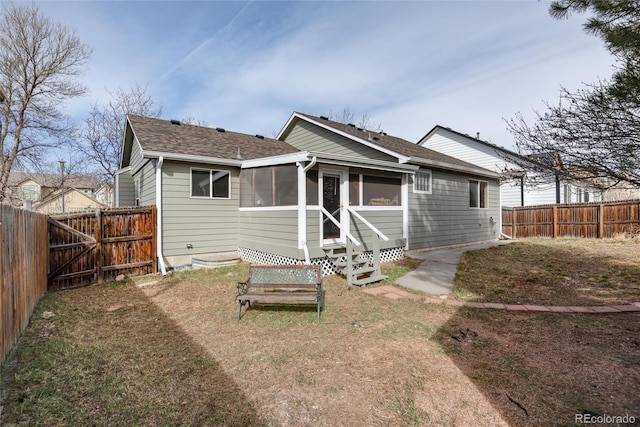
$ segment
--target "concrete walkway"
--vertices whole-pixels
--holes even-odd
[[[514,241],[503,240],[498,241],[493,241],[479,244],[467,245],[454,248],[433,250],[414,253],[409,255],[410,257],[424,260],[419,267],[406,275],[398,279],[396,283],[408,288],[424,292],[433,295],[438,295],[449,294],[452,288],[458,263],[463,252],[473,250],[482,249],[498,245],[511,243]]]

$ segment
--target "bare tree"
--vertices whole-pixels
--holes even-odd
[[[559,154],[563,169],[557,172],[572,179],[596,184],[604,188],[620,185],[640,186],[640,117],[638,110],[629,106],[611,93],[605,83],[591,85],[586,89],[571,92],[563,89],[559,105],[547,105],[547,111],[543,113],[537,112],[537,120],[529,125],[520,114],[507,122],[508,129],[514,137],[519,152],[526,154],[525,161],[538,172],[549,171],[551,164],[546,160]]]
[[[640,3],[636,0],[555,0],[550,7],[550,15],[556,19],[565,18],[571,13],[591,13],[584,26],[586,33],[600,37],[616,60],[616,70],[611,78],[586,85],[582,89],[572,92],[562,88],[559,105],[547,104],[546,112],[536,112],[535,121],[527,123],[521,114],[507,121],[508,129],[514,137],[525,166],[533,161],[536,169],[541,173],[548,164],[536,160],[559,156],[563,166],[555,173],[577,181],[585,181],[605,188],[615,186],[640,187]]]
[[[44,16],[36,5],[18,6],[13,3],[5,3],[0,13],[0,90],[2,94],[0,117],[0,142],[2,149],[2,157],[0,163],[0,202],[7,197],[7,185],[10,172],[14,165],[38,164],[49,150],[57,147],[72,127],[61,108],[66,100],[83,95],[87,89],[77,81],[92,51],[78,39],[74,31]]]
[[[152,117],[159,117],[162,113],[162,106],[156,106],[154,101],[148,93],[148,87],[134,84],[127,90],[120,88],[107,91],[111,97],[110,101],[104,105],[94,104],[85,123],[81,138],[82,142],[80,149],[96,166],[98,170],[96,174],[104,181],[112,182],[119,165],[122,149],[122,141],[124,132],[126,115],[131,114]]]
[[[381,123],[374,123],[371,118],[369,114],[365,112],[357,120],[355,113],[351,111],[350,107],[344,107],[341,112],[337,113],[332,110],[330,110],[327,116],[329,119],[338,122],[348,124],[355,124],[358,128],[366,129],[371,131],[378,132],[382,131],[382,127]]]
[[[190,116],[186,116],[181,119],[180,120],[181,123],[186,124],[199,126],[204,127],[209,127],[209,126],[208,122],[202,119],[197,119],[194,117]]]

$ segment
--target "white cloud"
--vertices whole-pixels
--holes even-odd
[[[388,132],[415,141],[437,123],[471,134],[480,131],[482,137],[507,146],[511,143],[502,118],[543,107],[542,100],[555,101],[561,84],[571,88],[611,75],[611,59],[598,39],[583,33],[580,25],[586,17],[580,15],[564,21],[553,20],[547,13],[548,3],[538,2],[100,2],[42,3],[44,12],[79,29],[80,37],[96,49],[85,83],[92,88],[91,97],[73,103],[74,115],[80,115],[90,102],[105,100],[104,87],[128,86],[132,82],[150,83],[153,96],[165,105],[165,116],[174,118],[195,117],[216,126],[269,136],[278,131],[293,110],[319,114],[349,106],[356,113],[366,112]]]

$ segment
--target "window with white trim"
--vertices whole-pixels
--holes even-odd
[[[469,207],[474,208],[488,208],[488,200],[487,196],[488,190],[488,182],[484,181],[474,180],[469,180]]]
[[[230,172],[225,170],[203,169],[197,169],[191,168],[191,197],[198,198],[230,198]]]
[[[140,206],[140,178],[138,177],[134,179],[134,206]]]
[[[431,171],[423,170],[415,173],[413,179],[413,189],[414,193],[425,194],[432,194],[432,175]]]

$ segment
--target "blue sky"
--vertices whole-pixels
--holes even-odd
[[[210,126],[253,134],[276,135],[294,110],[319,115],[348,108],[358,116],[366,113],[388,133],[415,142],[437,124],[447,127],[509,147],[514,143],[503,121],[519,112],[530,118],[534,109],[543,110],[545,100],[556,104],[561,86],[573,89],[611,75],[613,60],[598,38],[585,34],[581,27],[587,16],[577,15],[567,20],[555,20],[548,15],[549,1],[418,1],[406,2],[352,1],[245,2],[227,1],[176,2],[167,1],[99,2],[36,2],[46,15],[76,29],[81,40],[94,50],[82,82],[90,89],[88,95],[67,105],[69,114],[82,120],[93,103],[107,101],[106,88],[126,87],[135,82],[147,86],[152,97],[163,106],[164,119],[191,117],[204,121]]]

